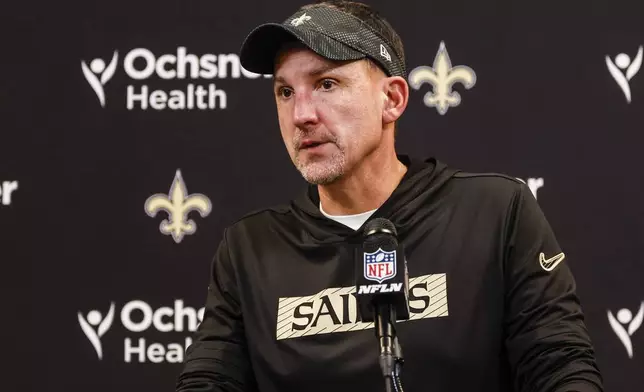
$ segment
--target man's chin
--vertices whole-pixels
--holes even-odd
[[[329,185],[341,178],[343,173],[340,166],[320,162],[302,164],[298,169],[305,180],[309,183],[315,185]]]
[[[315,185],[330,185],[336,182],[342,176],[338,176],[334,177],[304,177],[306,181],[310,184]]]

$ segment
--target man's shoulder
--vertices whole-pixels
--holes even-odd
[[[291,205],[284,203],[253,209],[243,214],[230,223],[227,228],[228,231],[246,231],[250,229],[262,229],[270,226],[271,222],[282,219],[291,214]]]
[[[454,179],[458,180],[459,185],[477,187],[499,187],[511,189],[517,189],[526,183],[519,178],[505,174],[496,172],[479,172],[457,171],[453,176]]]
[[[505,203],[519,196],[524,192],[530,191],[526,184],[522,179],[506,174],[495,172],[477,172],[459,171],[452,176],[450,183],[453,191],[469,198],[476,198],[480,201],[491,200],[496,200],[500,202]]]
[[[501,173],[493,172],[471,172],[461,171],[453,175],[449,183],[445,198],[446,203],[466,215],[481,216],[490,222],[503,222],[515,216],[517,212],[526,201],[536,205],[536,201],[527,185],[522,179]]]

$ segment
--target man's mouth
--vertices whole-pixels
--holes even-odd
[[[329,142],[324,141],[306,140],[300,144],[300,149],[312,149],[314,148],[325,144]]]

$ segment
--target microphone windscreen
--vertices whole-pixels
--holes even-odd
[[[375,218],[375,219],[368,221],[365,225],[364,231],[364,235],[367,236],[380,232],[388,233],[393,235],[397,237],[397,232],[394,224],[389,220],[385,218]]]

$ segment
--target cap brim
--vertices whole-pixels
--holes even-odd
[[[298,41],[322,57],[332,60],[355,60],[367,57],[365,54],[319,32],[308,29],[300,29],[277,23],[267,23],[257,27],[249,34],[242,45],[240,52],[240,61],[242,66],[249,71],[261,74],[273,74],[276,56],[285,43]]]

